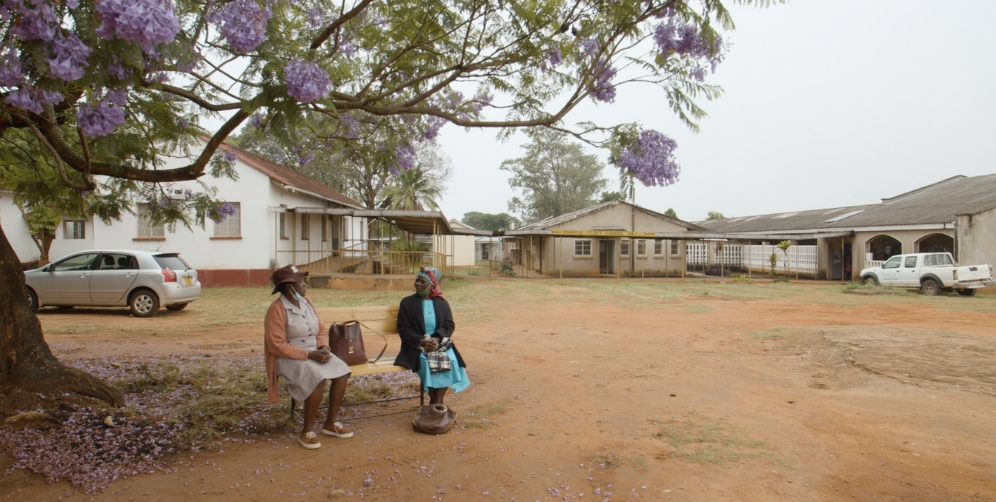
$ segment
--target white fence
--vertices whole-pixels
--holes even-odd
[[[776,273],[812,277],[818,277],[818,246],[790,246],[786,253],[773,244],[760,245],[724,244],[718,249],[714,243],[688,243],[687,248],[687,265],[694,266],[712,265],[748,269],[753,272],[770,273],[771,267],[770,258],[773,252],[777,258]]]

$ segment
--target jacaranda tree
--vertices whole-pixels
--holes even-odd
[[[434,138],[442,125],[498,129],[505,135],[518,128],[552,127],[612,149],[611,161],[646,185],[668,185],[678,179],[673,142],[661,133],[630,124],[566,124],[565,117],[586,99],[609,105],[625,85],[637,82],[657,84],[672,111],[691,126],[703,113],[694,100],[718,96],[719,89],[704,82],[727,51],[721,33],[734,25],[721,0],[345,0],[5,0],[0,7],[0,139],[15,130],[29,134],[37,153],[34,164],[12,163],[14,144],[4,141],[4,169],[38,169],[55,174],[62,183],[77,191],[133,192],[149,201],[158,218],[190,224],[221,216],[208,188],[183,199],[161,197],[162,184],[230,173],[231,160],[217,154],[219,145],[246,120],[277,135],[294,130],[309,117],[321,116],[329,126],[317,132],[330,148],[351,142],[367,131],[385,131],[379,154],[392,157],[398,172],[413,167],[417,142]],[[60,365],[43,341],[38,321],[27,306],[23,275],[7,239],[0,234],[0,386],[29,391],[73,391],[120,404],[123,394],[89,375]],[[166,155],[185,157],[183,165],[166,168]],[[729,0],[735,3],[767,3],[772,0]]]

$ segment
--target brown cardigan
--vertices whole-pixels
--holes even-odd
[[[279,401],[279,390],[277,376],[277,358],[283,358],[301,360],[307,360],[309,350],[289,345],[286,338],[286,313],[280,297],[270,305],[264,319],[264,354],[268,388],[267,398],[270,403],[275,403]],[[317,336],[317,343],[319,347],[328,345],[328,334],[324,325],[319,318],[319,332]],[[312,301],[305,297],[309,304],[314,308]]]

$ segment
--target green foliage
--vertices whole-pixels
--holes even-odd
[[[764,441],[750,439],[744,429],[725,424],[717,420],[695,417],[695,420],[689,419],[684,421],[670,420],[657,432],[653,433],[652,436],[665,441],[678,450],[666,456],[702,464],[710,463],[719,465],[746,458],[768,457],[772,455]]]
[[[500,213],[496,214],[476,212],[467,212],[460,221],[476,229],[495,231],[502,231],[520,227],[522,223],[516,218],[506,213]]]
[[[709,211],[707,215],[707,220],[710,221],[717,220],[721,220],[726,218],[722,213],[715,211]]]
[[[383,191],[385,205],[392,209],[413,210],[439,210],[438,199],[446,192],[446,183],[452,172],[452,168],[449,159],[443,154],[435,149],[434,143],[429,147],[420,148],[418,165],[405,171],[393,178]]]
[[[778,261],[778,254],[773,252],[769,257],[770,270],[770,274],[773,279],[776,274],[776,269]]]
[[[406,240],[403,239],[391,241],[391,247],[392,251],[403,252],[399,256],[392,258],[406,269],[413,269],[421,264],[424,258],[424,253],[427,253],[429,249],[426,244],[415,240]]]
[[[524,222],[533,222],[585,208],[595,203],[596,197],[607,186],[607,180],[602,175],[603,165],[595,155],[585,154],[581,145],[569,141],[566,134],[547,129],[542,129],[529,132],[532,141],[523,147],[525,154],[521,157],[504,161],[500,168],[511,173],[510,186],[523,192],[522,198],[514,197],[509,203],[510,212],[519,212]]]
[[[678,217],[674,209],[673,208],[669,208],[665,211],[664,215],[669,217],[672,218],[678,219]]]
[[[626,201],[626,196],[622,192],[614,191],[607,191],[602,193],[600,198],[599,203],[603,203],[611,201]]]

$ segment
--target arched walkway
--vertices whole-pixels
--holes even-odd
[[[943,234],[938,233],[929,235],[922,238],[915,244],[918,253],[948,252],[953,254],[954,248],[954,241],[953,237]]]
[[[888,235],[883,234],[875,237],[866,242],[866,253],[872,253],[872,261],[882,261],[886,260],[892,256],[903,253],[902,244],[896,239]]]

